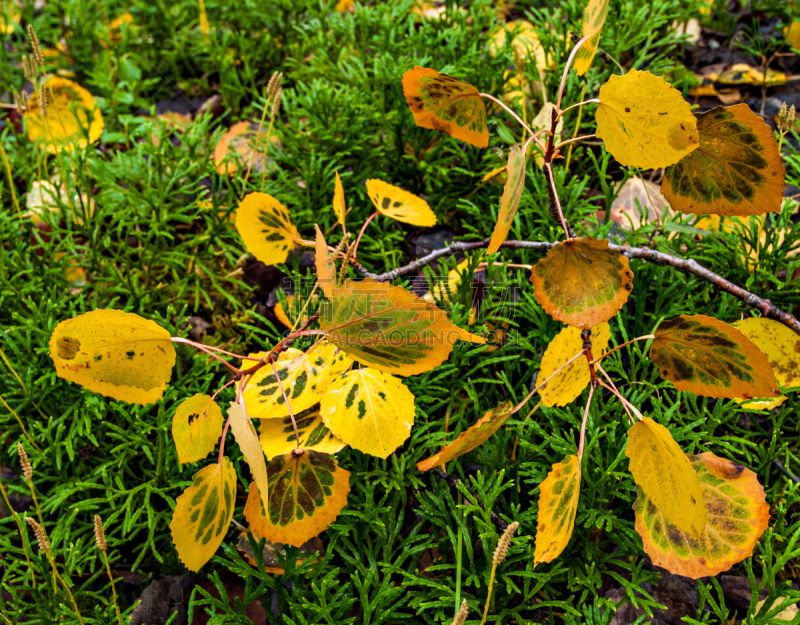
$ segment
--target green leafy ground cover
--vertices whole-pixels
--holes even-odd
[[[229,218],[243,190],[243,176],[220,176],[210,156],[231,122],[260,118],[263,90],[272,71],[285,72],[279,143],[264,189],[290,207],[305,238],[336,224],[331,205],[335,170],[343,179],[352,230],[372,212],[363,181],[375,176],[426,197],[445,230],[464,240],[487,237],[495,223],[502,187],[481,178],[506,162],[497,149],[518,141],[503,115],[491,117],[492,145],[483,151],[415,126],[403,98],[400,78],[413,65],[431,66],[497,95],[514,57],[510,47],[494,57],[486,53],[487,34],[500,24],[493,2],[448,7],[441,19],[419,19],[409,1],[357,5],[352,13],[309,2],[206,4],[211,31],[202,35],[194,2],[85,3],[76,1],[24,7],[21,24],[32,23],[45,49],[67,44],[57,63],[96,96],[106,128],[97,148],[74,153],[72,186],[92,195],[94,214],[76,214],[65,204],[46,230],[16,212],[5,176],[0,182],[0,297],[2,466],[17,468],[16,443],[22,441],[34,465],[34,481],[55,557],[86,623],[115,623],[107,575],[94,541],[93,515],[104,518],[112,568],[138,584],[118,584],[120,606],[128,619],[146,583],[184,573],[167,532],[174,502],[200,465],[179,465],[169,430],[176,403],[196,392],[212,393],[227,379],[225,370],[202,355],[179,347],[179,362],[164,401],[145,407],[116,403],[56,378],[46,343],[57,322],[94,308],[119,307],[155,320],[175,335],[187,331],[190,316],[210,323],[202,340],[244,353],[276,342],[284,330],[266,304],[275,281],[249,261]],[[473,622],[483,607],[498,530],[490,515],[521,523],[507,560],[499,567],[489,623],[609,623],[619,602],[649,611],[663,605],[652,594],[661,574],[649,566],[632,523],[635,488],[624,456],[626,419],[619,403],[600,399],[591,408],[583,485],[574,535],[562,558],[532,570],[538,487],[552,464],[575,451],[583,404],[519,414],[484,445],[446,467],[470,493],[414,466],[503,400],[519,401],[527,394],[544,348],[561,327],[537,305],[527,272],[492,266],[485,282],[517,285],[513,295],[494,314],[509,321],[509,344],[494,352],[460,342],[445,365],[406,382],[418,400],[417,424],[405,446],[384,461],[345,449],[338,461],[354,475],[348,506],[322,538],[325,555],[297,566],[298,550],[287,548],[283,577],[249,565],[237,549],[238,532],[231,530],[221,550],[199,574],[226,596],[234,584],[245,587],[241,602],[218,601],[205,588],[187,584],[187,613],[213,615],[213,623],[248,623],[247,605],[259,598],[271,623],[437,623],[450,622],[461,598],[468,599]],[[690,583],[699,599],[687,622],[768,622],[765,611],[755,617],[758,597],[799,599],[789,585],[800,569],[800,487],[774,463],[800,473],[799,395],[772,412],[747,411],[731,401],[697,398],[660,379],[638,345],[609,357],[607,368],[630,401],[665,425],[688,454],[711,451],[757,471],[771,507],[770,525],[753,556],[727,574],[747,581],[749,606],[734,608],[721,578]],[[651,225],[627,236],[627,242],[687,256],[797,315],[800,287],[790,279],[800,262],[789,255],[800,243],[788,209],[774,219],[763,244],[755,227],[702,237],[681,217],[666,231]],[[752,313],[746,304],[678,271],[633,261],[636,289],[610,326],[614,343],[651,332],[660,319],[697,312],[730,321]],[[599,47],[626,67],[666,74],[680,61],[684,45],[670,26],[696,15],[695,3],[662,1],[646,3],[614,1]],[[34,589],[13,518],[0,520],[1,614],[7,623],[79,622],[63,591],[54,592],[47,562],[33,546]],[[621,172],[598,144],[576,148],[569,168],[554,168],[561,201],[579,233],[609,237],[613,225],[597,218],[599,199],[610,205]],[[555,67],[543,75],[547,93],[555,93],[585,3],[573,1],[516,6],[511,15],[535,23]],[[422,231],[379,217],[358,249],[361,263],[379,273],[407,263]],[[508,238],[553,241],[557,236],[542,172],[530,165],[521,206]],[[7,115],[0,130],[18,196],[58,169],[56,160],[44,161]],[[176,94],[202,102],[219,93],[222,115],[197,119],[177,136],[154,113]],[[24,87],[21,56],[30,51],[22,25],[4,38],[0,76],[3,91]],[[783,145],[788,184],[800,187],[800,160],[795,137]],[[466,326],[472,285],[464,284],[453,299],[452,319]],[[312,274],[299,254],[281,268],[298,286]],[[589,70],[587,98],[616,70],[614,62]],[[110,43],[106,24],[127,11],[135,24]],[[541,253],[505,250],[498,258],[533,265]],[[789,22],[788,6],[763,6],[759,17]],[[584,82],[572,74],[564,98],[577,102]],[[21,479],[7,479],[6,488],[19,499],[28,492]],[[241,480],[235,518],[240,521],[248,484]],[[750,272],[741,257],[755,245],[758,263]],[[719,11],[711,17],[717,29],[735,29]],[[75,261],[87,272],[79,284],[67,271]],[[231,445],[238,475],[247,475],[241,458]],[[595,131],[589,114],[582,120],[581,135]],[[566,116],[565,129],[575,129],[575,110]],[[259,189],[261,176],[253,175],[246,190]]]

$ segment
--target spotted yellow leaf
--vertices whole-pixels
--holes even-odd
[[[316,233],[315,246],[315,262],[317,274],[317,281],[325,296],[330,300],[333,295],[333,290],[336,285],[337,276],[336,271],[336,267],[333,255],[329,250],[323,234],[318,225],[315,224]]]
[[[666,519],[683,531],[697,536],[701,536],[706,519],[706,513],[702,490],[699,482],[690,462],[673,438],[667,428],[657,423],[647,416],[628,429],[628,442],[625,453],[630,460],[630,470],[636,483],[664,514]]]
[[[751,399],[756,398],[770,398],[778,395],[776,378],[769,361],[753,342],[733,326],[704,315],[682,316],[661,322],[655,332],[649,355],[663,377],[672,382],[676,389],[710,397]]]
[[[234,510],[236,486],[236,474],[229,459],[224,457],[221,464],[212,464],[205,467],[193,476],[192,483],[177,499],[170,526],[173,542],[181,560],[189,570],[197,572],[213,556],[224,538],[233,515]]]
[[[318,403],[322,395],[332,380],[351,366],[352,360],[332,343],[323,340],[310,347],[305,353],[292,347],[283,353],[275,363],[275,367],[292,411],[297,413],[307,409]],[[244,402],[248,412],[254,419],[277,419],[290,415],[277,380],[271,366],[267,365],[257,371],[252,377],[244,391]]]
[[[298,455],[294,453],[274,457],[268,468],[270,494],[268,508],[263,505],[256,483],[251,483],[248,497],[243,514],[258,535],[274,543],[280,543],[300,547],[308,540],[326,529],[347,503],[347,496],[350,490],[349,481],[350,473],[338,466],[337,462],[327,454],[305,449]]]
[[[699,144],[697,122],[682,94],[663,79],[645,71],[632,70],[621,77],[612,75],[599,91],[599,104],[596,111],[597,136],[603,140],[608,151],[622,165],[650,169],[673,165],[696,149]]]
[[[609,0],[590,0],[583,14],[582,35],[585,40],[575,54],[573,66],[579,76],[585,75],[592,63],[599,44],[600,34],[606,18],[608,10]]]
[[[538,391],[545,406],[566,406],[580,396],[583,390],[590,382],[591,378],[587,359],[582,357],[567,365]],[[537,379],[539,384],[550,377],[563,365],[583,349],[583,342],[580,329],[570,326],[563,328],[549,344],[542,358],[541,367]],[[592,355],[596,358],[606,352],[610,338],[610,325],[604,322],[591,329]]]
[[[486,254],[496,253],[507,237],[518,208],[524,188],[525,178],[525,155],[520,145],[513,145],[510,150],[507,168],[508,178],[504,188],[497,220]]]
[[[343,226],[345,226],[345,222],[346,208],[344,192],[342,184],[337,170],[335,174],[335,184],[333,202],[333,209],[339,223]]]
[[[236,211],[236,227],[248,251],[259,260],[268,265],[283,263],[294,248],[293,238],[300,238],[296,225],[287,208],[270,195],[258,192],[248,194],[240,203]]]
[[[321,401],[321,414],[327,427],[346,444],[367,454],[385,458],[399,447],[408,437],[415,418],[414,396],[398,378],[374,369],[365,368],[346,372],[330,384]]]
[[[65,78],[50,76],[43,85],[47,98],[46,115],[40,106],[38,89],[32,94],[29,103],[31,109],[24,115],[29,141],[43,141],[48,153],[84,148],[98,140],[103,131],[103,121],[100,109],[96,107],[94,99],[90,92],[74,82]]]
[[[223,425],[223,418],[221,408],[210,396],[198,393],[182,402],[177,409],[172,424],[172,433],[180,463],[186,463],[195,462],[204,458],[214,449],[220,437]]]
[[[357,282],[348,280],[334,290],[332,302],[325,303],[320,309],[320,324],[330,340],[359,362],[393,374],[408,376],[431,370],[446,360],[456,340],[460,339],[485,344],[485,339],[466,332],[450,322],[446,314],[432,303],[399,287],[367,278]]]
[[[404,74],[402,81],[404,94],[417,126],[433,129],[450,135],[478,147],[488,147],[489,135],[484,104],[477,89],[462,80],[440,73],[432,69],[416,66]]]
[[[784,168],[776,139],[771,129],[745,103],[727,107],[717,107],[696,116],[700,147],[667,169],[662,184],[662,192],[672,208],[686,213],[728,215],[750,215],[780,211],[784,195]]]
[[[431,226],[436,225],[437,219],[427,202],[415,195],[400,188],[377,179],[371,179],[366,182],[368,194],[376,209],[382,214],[398,221],[418,226]]]
[[[160,399],[170,378],[176,357],[169,333],[158,325],[135,314],[111,309],[91,311],[58,324],[52,333],[49,344],[57,375],[95,392],[130,403],[147,404]]]
[[[258,434],[252,421],[245,408],[239,403],[231,402],[228,411],[228,417],[231,431],[249,467],[255,483],[257,484],[264,499],[265,505],[268,492],[267,485],[267,469],[264,454],[260,443]]]
[[[477,421],[454,440],[432,456],[417,463],[418,470],[425,471],[448,462],[475,449],[488,439],[504,425],[512,413],[513,404],[505,402],[488,411]]]
[[[541,483],[534,558],[534,567],[543,562],[550,562],[559,556],[567,546],[573,532],[578,503],[581,478],[581,462],[577,455],[569,455],[561,462],[553,465],[545,480]]]
[[[766,502],[764,489],[758,482],[756,474],[741,465],[706,452],[699,455],[687,455],[688,460],[701,486],[706,514],[706,519],[700,536],[695,536],[676,527],[641,489],[637,489],[638,497],[634,505],[636,516],[636,530],[642,538],[644,549],[655,565],[665,568],[672,573],[692,578],[710,577],[722,572],[751,555],[754,547],[769,523],[769,507]]]
[[[321,415],[319,405],[294,415],[297,426],[301,448],[330,454],[338,452],[345,447],[345,443],[333,434],[325,425]],[[279,419],[262,420],[259,426],[261,444],[265,455],[269,458],[289,453],[297,447],[294,428],[291,417]]]

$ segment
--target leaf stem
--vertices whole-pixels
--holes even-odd
[[[525,399],[512,409],[511,414],[514,414],[520,410],[540,388],[541,388],[563,369],[570,364],[585,354],[585,350],[582,350],[563,364],[546,379],[542,382],[527,395]]]
[[[545,162],[543,167],[548,175],[548,181],[551,192],[551,197],[554,201],[554,205],[557,210],[566,239],[568,242],[572,239],[569,228],[564,217],[554,180],[551,163]]]
[[[536,133],[511,109],[503,102],[497,98],[489,94],[483,93],[479,93],[480,96],[491,100],[499,105],[515,119],[522,127],[530,133],[531,138],[527,140],[533,139],[542,150],[544,153],[545,147],[536,137],[546,131],[541,131]]]
[[[300,443],[299,434],[295,418],[283,385],[273,361],[269,361],[271,366],[276,380],[279,387],[290,416],[296,439],[296,449],[300,450]]]
[[[579,462],[582,459],[584,448],[586,427],[591,403],[595,387],[594,385],[589,385],[590,390],[581,425],[578,453]]]
[[[588,100],[582,101],[572,105],[560,111],[557,115],[556,120],[560,120],[566,112],[572,109],[577,107],[581,107],[585,105],[594,103],[599,104],[600,102],[599,98],[593,98]]]
[[[560,107],[566,83],[566,80],[575,55],[581,46],[587,39],[587,37],[581,37],[576,43],[569,56],[563,73],[561,82],[560,84],[556,106],[556,111],[561,111]]]
[[[653,335],[644,335],[630,340],[615,347],[604,354],[602,354],[589,363],[592,365],[594,365],[611,354],[626,346],[638,341],[654,339],[656,337]]]
[[[363,224],[359,233],[356,240],[352,253],[352,257],[356,258],[357,254],[357,250],[363,235],[368,225],[376,216],[380,214],[378,211],[374,211]]]
[[[209,350],[205,345],[198,343],[179,337],[170,337],[172,342],[182,343],[190,345],[203,352],[222,363],[235,373],[240,373],[243,371],[235,367],[216,354]]]
[[[566,145],[593,138],[597,135],[592,134],[590,135],[586,135],[578,137],[574,137],[570,139],[563,141],[555,145],[553,149],[557,150]]]
[[[595,367],[607,380],[610,386],[606,385],[600,381],[600,383],[610,390],[622,402],[623,406],[632,411],[640,421],[643,420],[643,416],[640,411],[627,400],[619,391],[610,377],[600,365],[596,363]],[[630,421],[634,422],[632,417]]]

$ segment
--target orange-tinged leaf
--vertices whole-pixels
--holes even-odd
[[[519,145],[513,145],[510,150],[507,167],[508,177],[505,185],[497,220],[490,243],[487,250],[487,254],[495,253],[506,238],[519,206],[525,182],[525,154]]]
[[[100,109],[96,107],[94,99],[90,92],[71,80],[52,76],[43,84],[47,94],[47,113],[43,115],[39,101],[39,90],[34,91],[29,100],[30,111],[24,114],[28,139],[32,141],[43,140],[48,153],[84,148],[98,140],[103,131],[103,121]]]
[[[248,251],[259,260],[268,265],[283,263],[294,248],[293,238],[300,238],[296,225],[287,208],[272,196],[264,193],[255,192],[249,194],[240,202],[236,211],[236,227]]]
[[[578,503],[581,478],[581,462],[577,455],[568,455],[562,462],[553,465],[545,480],[541,483],[534,559],[534,567],[543,562],[550,562],[559,556],[567,546],[573,532]]]
[[[265,157],[266,145],[266,132],[262,130],[261,138],[258,137],[259,124],[248,121],[242,121],[233,125],[221,138],[215,147],[214,154],[214,164],[218,172],[222,174],[233,174],[239,170],[240,164],[245,170],[252,166],[252,170],[259,173],[271,165],[271,160]],[[270,140],[270,144],[280,147],[280,142],[277,137],[273,135]]]
[[[349,481],[350,473],[339,467],[337,462],[327,454],[306,450],[300,455],[290,454],[274,457],[268,468],[270,493],[268,509],[263,506],[256,482],[251,483],[247,501],[245,505],[244,516],[258,535],[274,543],[282,543],[298,547],[327,528],[347,503],[347,496],[350,490]]]
[[[590,382],[591,378],[587,359],[583,357],[576,360],[561,370],[546,384],[539,391],[544,406],[566,406],[580,396],[583,390]],[[568,325],[550,342],[542,358],[541,367],[537,379],[539,384],[551,376],[565,363],[583,349],[583,342],[580,329]],[[596,358],[606,352],[611,337],[609,324],[605,322],[591,329],[592,355]]]
[[[338,452],[345,447],[345,443],[331,432],[325,425],[321,415],[319,405],[294,415],[297,426],[301,448],[330,454]],[[296,439],[291,417],[280,419],[262,420],[259,426],[261,445],[265,455],[269,458],[289,453],[296,448]]]
[[[223,418],[221,408],[210,396],[198,393],[182,402],[177,409],[172,424],[172,433],[180,463],[186,463],[195,462],[204,458],[214,449],[220,437],[223,425]]]
[[[333,255],[329,250],[323,234],[318,225],[315,224],[316,233],[315,246],[315,262],[318,282],[325,296],[330,300],[333,295],[333,290],[336,285],[336,267]]]
[[[718,107],[697,115],[697,125],[699,136],[699,147],[676,164],[668,168],[662,183],[662,191],[672,208],[687,213],[743,216],[780,211],[783,198],[785,172],[775,136],[770,128],[745,103],[727,107]]]
[[[54,362],[57,375],[95,392],[130,403],[147,404],[160,399],[170,378],[176,357],[169,333],[158,325],[135,314],[111,309],[91,311],[57,325],[49,339],[50,355]]]
[[[335,174],[335,185],[333,201],[333,209],[338,221],[342,226],[345,226],[345,220],[346,208],[344,192],[342,184],[337,170]]]
[[[489,135],[484,104],[476,88],[461,80],[438,72],[432,69],[415,66],[415,68],[406,72],[402,79],[404,95],[417,125],[443,132],[478,147],[488,147]]]
[[[415,419],[415,410],[414,396],[399,378],[371,368],[364,368],[344,373],[331,383],[322,398],[320,406],[321,414],[326,426],[344,443],[367,454],[385,458],[399,447],[408,438]]]
[[[488,439],[503,426],[512,413],[513,404],[509,402],[504,402],[492,410],[487,411],[482,417],[450,443],[444,447],[437,453],[426,459],[417,463],[418,470],[425,471],[448,462],[475,449]]]
[[[234,512],[236,485],[236,474],[229,459],[224,457],[222,463],[208,465],[195,474],[192,479],[192,484],[177,499],[170,526],[173,542],[181,560],[188,569],[196,572],[211,558],[223,541]]]
[[[332,302],[324,303],[320,310],[320,325],[331,341],[360,363],[397,375],[408,376],[431,370],[447,359],[456,340],[460,339],[484,344],[485,339],[466,332],[450,322],[445,313],[434,305],[402,288],[368,279],[356,282],[346,279],[343,285],[334,289]]]
[[[330,383],[340,374],[351,366],[352,360],[336,346],[323,339],[304,352],[291,347],[284,352],[274,364],[293,413],[298,413],[317,404]],[[258,370],[252,377],[244,392],[244,401],[248,412],[254,419],[275,419],[289,416],[289,409],[286,404],[271,366],[267,365]]]
[[[645,71],[632,70],[621,77],[612,75],[599,91],[599,104],[596,111],[597,130],[596,135],[604,141],[607,150],[622,165],[640,167],[646,169],[664,167],[675,164],[699,146],[697,122],[682,94],[663,79]]]
[[[682,316],[661,322],[656,330],[649,354],[662,376],[672,382],[676,389],[710,397],[752,399],[778,396],[776,379],[768,360],[753,342],[733,326],[704,315]]]
[[[280,301],[276,302],[273,312],[276,317],[282,324],[288,328],[294,328],[295,324],[300,325],[304,324],[316,310],[319,302],[319,293],[315,292],[311,294],[311,301],[305,307],[306,298],[299,298],[292,294],[286,296],[286,307],[283,306]]]
[[[608,320],[617,313],[627,300],[629,294],[633,287],[633,276],[628,260],[618,251],[609,249],[607,240],[581,237],[559,243],[551,248],[532,270],[531,280],[535,289],[535,296],[546,312],[555,319],[579,328],[590,328]]]
[[[228,416],[231,431],[243,454],[245,460],[249,466],[254,482],[258,485],[266,506],[268,490],[267,485],[267,468],[264,455],[256,429],[244,406],[232,401],[228,410]]]
[[[704,497],[707,518],[701,537],[695,537],[673,526],[641,489],[634,505],[636,516],[636,530],[642,538],[644,549],[655,565],[665,568],[672,573],[694,578],[714,576],[751,555],[753,548],[769,523],[769,507],[766,503],[764,489],[758,482],[756,474],[748,469],[729,460],[719,458],[709,452],[687,457],[699,480]]]
[[[379,213],[396,220],[413,225],[426,227],[436,225],[437,219],[427,202],[415,195],[400,188],[377,179],[370,179],[366,181],[368,195]]]
[[[628,442],[625,453],[630,460],[629,468],[636,483],[659,508],[671,523],[682,530],[695,536],[701,536],[706,519],[706,513],[703,495],[698,479],[687,457],[672,437],[668,429],[645,416],[628,430]]]
[[[579,76],[585,75],[592,63],[599,44],[600,34],[606,18],[608,10],[609,0],[590,0],[584,12],[582,30],[582,36],[587,39],[575,53],[574,62],[573,66]]]

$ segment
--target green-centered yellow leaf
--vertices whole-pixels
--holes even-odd
[[[581,477],[581,462],[577,455],[568,455],[562,462],[553,465],[545,480],[541,483],[534,559],[534,567],[543,562],[550,562],[558,557],[566,547],[573,532],[579,497]]]
[[[406,71],[402,79],[404,96],[418,126],[443,132],[478,147],[488,147],[489,135],[484,104],[476,88],[461,80],[438,72],[432,69],[416,66],[413,70]]]
[[[176,355],[168,332],[152,321],[144,319],[135,314],[111,309],[88,312],[58,324],[52,333],[49,344],[57,375],[95,392],[130,403],[148,404],[161,398],[170,378]]]
[[[649,354],[662,376],[673,383],[676,389],[710,397],[751,399],[773,397],[778,395],[776,378],[768,360],[753,342],[733,326],[704,315],[682,316],[661,322],[656,330]]]
[[[366,182],[368,194],[376,209],[382,214],[396,220],[413,225],[426,227],[436,225],[437,219],[427,202],[415,195],[400,188],[377,179],[370,179]]]
[[[275,367],[292,411],[298,413],[311,407],[319,402],[322,394],[333,379],[351,366],[352,360],[336,346],[325,340],[321,340],[305,352],[292,348],[283,353],[275,363]],[[266,364],[253,375],[244,392],[244,401],[248,412],[254,419],[275,419],[290,415],[277,380],[271,366]]]
[[[508,177],[504,189],[497,221],[487,250],[488,254],[495,253],[506,238],[519,206],[525,182],[525,155],[520,145],[513,145],[510,150],[507,167]]]
[[[243,514],[258,535],[274,543],[280,543],[300,547],[308,540],[326,529],[347,503],[347,496],[350,490],[349,481],[350,473],[342,468],[328,454],[307,450],[298,455],[293,453],[274,457],[268,468],[270,493],[268,508],[263,505],[256,483],[251,483],[248,497]]]
[[[482,417],[450,443],[444,447],[437,453],[426,459],[417,463],[418,470],[425,471],[448,462],[475,449],[488,439],[503,426],[512,413],[513,404],[509,402],[504,402],[492,410],[487,411]]]
[[[228,411],[228,416],[231,431],[249,467],[255,483],[257,484],[264,499],[265,505],[268,492],[267,485],[267,468],[263,451],[260,443],[258,434],[252,421],[245,408],[239,403],[231,402]]]
[[[287,208],[270,195],[258,192],[248,194],[239,204],[236,213],[235,225],[248,251],[259,260],[268,265],[283,263],[294,248],[293,238],[300,238],[294,221]]]
[[[645,71],[632,70],[621,77],[612,75],[599,91],[599,103],[596,113],[597,130],[596,135],[604,141],[607,150],[622,165],[649,169],[673,165],[697,148],[699,144],[696,120],[682,94],[663,79]]]
[[[175,443],[180,463],[186,463],[195,462],[204,458],[214,449],[220,437],[223,425],[223,418],[221,408],[210,396],[198,393],[182,402],[177,409],[172,424],[172,433]]]
[[[224,457],[221,464],[212,464],[205,467],[193,476],[191,485],[177,499],[170,526],[173,542],[181,560],[188,569],[197,572],[214,554],[222,542],[232,518],[234,509],[236,486],[236,474],[229,459]]]
[[[318,225],[315,224],[316,233],[315,248],[315,261],[318,283],[324,294],[328,299],[332,299],[333,290],[336,285],[336,267],[333,255],[329,250],[323,234]]]
[[[586,40],[576,52],[573,66],[579,76],[585,75],[592,63],[599,44],[600,34],[606,18],[608,10],[609,0],[590,0],[584,12],[583,16],[582,35]]]
[[[668,168],[662,183],[662,192],[673,209],[688,213],[744,216],[780,211],[783,198],[785,172],[775,136],[761,118],[751,111],[749,105],[743,103],[728,107],[721,106],[697,115],[697,125],[699,136],[699,147],[676,164]]]
[[[295,415],[301,448],[330,454],[338,452],[345,447],[345,443],[337,437],[324,425],[319,406],[316,406]],[[262,420],[259,426],[261,445],[265,455],[269,458],[289,453],[296,448],[296,439],[291,417],[280,419]]]
[[[430,302],[400,287],[368,279],[357,282],[348,280],[334,290],[333,301],[320,307],[320,325],[330,340],[357,361],[380,370],[403,376],[413,375],[431,370],[447,359],[456,340],[460,339],[485,344],[485,339],[469,333],[452,324],[445,313]]]
[[[538,391],[545,406],[566,406],[580,396],[583,390],[590,382],[591,378],[587,358],[581,357],[562,369]],[[536,384],[540,384],[552,375],[563,365],[584,348],[580,329],[568,325],[550,342],[543,356]],[[592,355],[596,358],[606,352],[610,338],[610,325],[605,322],[591,329]]]
[[[547,313],[566,324],[581,328],[590,328],[607,320],[616,314],[627,300],[633,284],[633,276],[628,260],[618,251],[609,249],[607,240],[581,237],[555,244],[534,268],[531,277],[537,299]]]
[[[628,442],[625,454],[630,460],[629,468],[636,482],[672,524],[684,531],[695,536],[701,536],[706,520],[706,513],[703,495],[698,479],[691,464],[672,436],[667,428],[657,423],[647,416],[628,429]]]
[[[408,437],[415,418],[414,396],[399,378],[371,368],[364,368],[344,373],[329,385],[321,401],[321,414],[327,427],[346,444],[367,454],[385,458],[399,447]]]
[[[29,101],[29,110],[24,115],[29,141],[44,141],[46,152],[51,153],[78,148],[84,148],[98,140],[103,131],[103,119],[91,93],[76,83],[65,78],[51,76],[44,83],[47,99],[46,115],[42,110],[39,101],[39,91],[35,90]]]
[[[343,187],[337,170],[335,174],[335,185],[333,201],[333,209],[338,222],[343,226],[345,226],[346,205]]]
[[[714,576],[751,555],[753,548],[769,523],[769,507],[766,503],[764,490],[758,482],[756,474],[740,465],[707,452],[698,455],[688,455],[688,460],[699,481],[704,496],[706,519],[701,536],[696,537],[677,528],[641,489],[637,489],[638,497],[634,505],[636,516],[636,530],[642,538],[644,549],[655,565],[665,568],[672,573],[696,579],[701,577]]]

